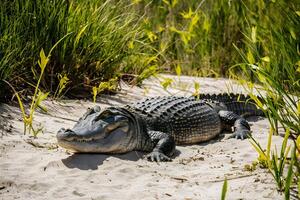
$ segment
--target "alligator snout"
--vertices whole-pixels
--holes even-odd
[[[93,141],[91,140],[101,139],[105,137],[105,134],[85,134],[85,132],[76,132],[70,129],[66,129],[62,128],[58,131],[57,136],[57,140],[60,141],[64,140],[65,141],[76,142]]]
[[[78,137],[75,133],[75,132],[70,129],[61,128],[58,132],[56,136],[58,140],[72,140],[76,137]]]

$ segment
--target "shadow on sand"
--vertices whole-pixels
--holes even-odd
[[[1,136],[13,133],[12,132],[12,128],[13,128],[11,120],[13,119],[13,118],[12,114],[16,114],[18,115],[19,113],[11,108],[6,104],[2,103],[0,103],[0,136]]]
[[[64,159],[62,159],[62,163],[67,167],[70,168],[76,168],[82,170],[97,170],[99,166],[103,164],[104,161],[110,157],[114,157],[123,160],[132,161],[136,161],[140,159],[145,159],[144,156],[148,153],[136,151],[133,151],[128,153],[122,154],[117,154],[113,155],[107,154],[97,154],[79,153],[75,153]],[[180,151],[176,149],[172,158],[179,156],[181,152]]]
[[[145,153],[134,151],[124,154],[108,155],[110,154],[97,154],[79,153],[75,153],[64,159],[62,159],[63,164],[67,167],[70,168],[77,168],[83,170],[94,170],[98,169],[98,166],[102,165],[104,161],[110,157],[113,157],[121,159],[121,160],[136,161],[143,158],[144,154]]]

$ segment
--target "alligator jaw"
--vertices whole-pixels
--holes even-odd
[[[131,135],[129,133],[128,135],[129,129],[128,123],[124,122],[112,127],[107,127],[103,129],[101,135],[100,133],[92,135],[87,136],[78,134],[73,131],[69,129],[63,129],[59,130],[57,134],[57,138],[58,144],[62,147],[70,150],[75,152],[104,153],[120,153],[130,151],[126,147],[127,140],[130,140]]]
[[[57,134],[57,139],[58,141],[73,142],[86,142],[95,141],[99,139],[101,139],[105,137],[105,130],[102,130],[103,133],[101,134],[89,134],[91,135],[85,134],[78,134],[75,132],[69,129],[65,129],[63,128],[59,130]]]

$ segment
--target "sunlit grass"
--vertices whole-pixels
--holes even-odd
[[[143,71],[146,63],[136,63],[135,60],[143,60],[153,56],[153,51],[145,40],[145,34],[140,24],[141,20],[140,16],[133,10],[133,6],[127,2],[123,1],[108,0],[104,1],[88,0],[84,1],[50,1],[45,2],[40,0],[36,1],[15,0],[2,2],[0,8],[0,74],[1,80],[5,80],[9,82],[17,88],[23,88],[28,84],[32,84],[38,79],[36,69],[31,67],[37,64],[40,49],[42,48],[47,52],[61,37],[67,37],[57,47],[52,53],[52,58],[41,80],[41,87],[53,94],[57,95],[60,91],[55,89],[63,86],[61,80],[57,78],[58,74],[62,74],[69,78],[68,85],[64,85],[66,91],[72,91],[73,88],[82,87],[85,79],[90,79],[89,85],[84,85],[91,90],[93,86],[97,85],[102,81],[108,80],[114,77],[121,72],[135,72],[134,68],[139,68],[139,72]]]
[[[260,61],[265,63],[264,67],[269,67],[268,62],[281,64],[298,62],[297,57],[290,53],[299,42],[299,4],[294,0],[287,3],[283,0],[273,1],[229,1],[225,0],[213,1],[152,1],[148,0],[140,1],[127,0],[123,1],[109,0],[102,1],[90,0],[66,1],[68,0],[45,2],[40,0],[35,1],[16,0],[12,1],[4,0],[0,9],[0,78],[9,81],[16,87],[25,87],[21,84],[33,83],[33,79],[37,79],[35,71],[31,69],[36,63],[41,47],[47,52],[62,37],[69,35],[53,52],[51,61],[41,81],[41,86],[51,93],[57,95],[56,89],[62,84],[57,77],[59,73],[69,78],[65,91],[70,92],[83,86],[91,91],[93,87],[116,76],[120,77],[123,73],[141,75],[131,83],[138,83],[153,73],[164,71],[176,73],[176,67],[180,66],[182,74],[217,77],[228,75],[228,70],[230,66],[240,63],[242,59],[234,47],[245,50],[246,59],[253,63]],[[285,69],[276,68],[270,71],[272,76],[278,74],[286,77],[292,75]],[[255,43],[255,47],[250,47],[248,42]],[[289,36],[289,40],[283,39],[282,35]],[[260,60],[254,50],[262,55]],[[288,17],[282,16],[288,12]],[[247,74],[245,78],[252,76]]]

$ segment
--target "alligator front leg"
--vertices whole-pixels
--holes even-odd
[[[152,152],[146,156],[148,160],[153,161],[159,162],[164,161],[171,161],[170,155],[171,156],[172,156],[175,150],[175,142],[172,136],[169,135],[165,133],[158,131],[148,131],[151,141],[154,145],[155,146]]]
[[[243,139],[248,138],[251,133],[249,124],[248,123],[246,119],[238,115],[233,112],[229,111],[222,110],[218,112],[221,119],[223,126],[226,127],[230,126],[231,128],[232,126],[234,127],[234,131],[232,135],[229,138]]]

